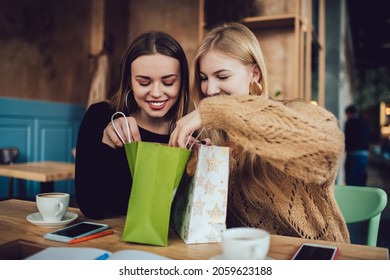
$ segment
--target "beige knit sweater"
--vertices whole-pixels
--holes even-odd
[[[343,242],[349,242],[349,235],[345,221],[334,198],[334,184],[338,171],[340,160],[344,150],[344,136],[334,115],[322,108],[303,101],[293,101],[285,105],[278,101],[270,100],[257,96],[228,96],[207,98],[201,102],[199,108],[203,124],[208,129],[218,128],[227,132],[230,141],[223,144],[231,147],[227,227],[234,227],[242,226],[263,228],[274,234]],[[272,179],[276,184],[270,186],[262,187],[254,180],[249,183],[248,188],[259,188],[262,194],[260,200],[250,204],[242,191],[242,186],[238,174],[238,165],[237,156],[245,150],[259,156],[269,164],[273,170]]]

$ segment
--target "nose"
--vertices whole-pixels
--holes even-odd
[[[206,96],[214,96],[219,94],[220,93],[220,89],[217,82],[209,79],[205,85],[205,90],[202,92],[204,92]]]
[[[150,93],[150,94],[152,97],[157,99],[157,98],[161,97],[162,93],[162,92],[158,83],[153,83],[152,86]]]

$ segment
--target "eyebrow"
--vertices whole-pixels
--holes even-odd
[[[228,71],[226,72],[231,72],[231,70],[226,69],[222,69],[217,71],[216,70],[213,74],[212,72],[212,75],[217,75],[221,73],[222,72]],[[200,73],[201,74],[205,75],[201,70]]]
[[[163,76],[162,79],[165,79],[173,77],[177,77],[179,75],[175,74],[168,74],[170,75]],[[136,74],[135,78],[150,79],[150,78],[149,76],[137,75]]]

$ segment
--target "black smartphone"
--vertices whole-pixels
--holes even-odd
[[[76,238],[80,238],[86,236],[100,232],[109,228],[108,224],[103,224],[91,222],[84,221],[55,231],[45,234],[44,237],[46,239],[62,242],[67,242]]]
[[[338,247],[334,246],[318,244],[310,243],[303,243],[294,254],[292,258],[290,259],[295,260],[332,260],[336,258],[339,252]]]

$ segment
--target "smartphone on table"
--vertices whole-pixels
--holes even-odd
[[[338,247],[329,245],[325,245],[312,243],[302,243],[295,253],[291,259],[294,260],[334,260],[337,256],[339,252],[339,251]]]
[[[59,229],[48,233],[44,235],[45,239],[57,241],[66,243],[74,239],[83,237],[91,235],[105,230],[109,228],[108,224],[103,224],[92,222],[88,222],[84,221],[76,224]]]

